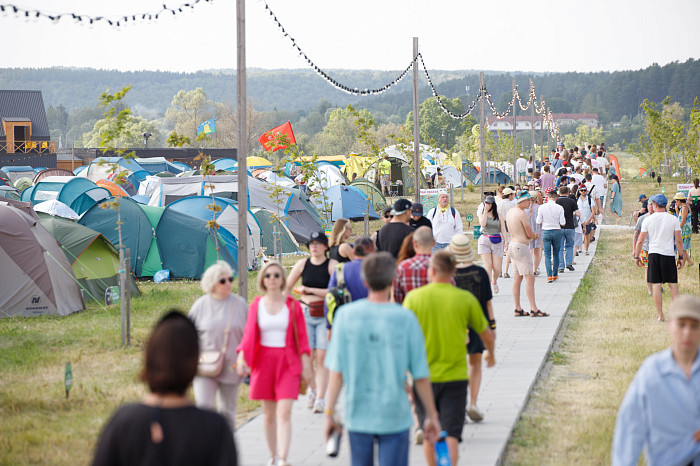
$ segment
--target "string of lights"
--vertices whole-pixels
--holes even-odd
[[[425,74],[433,95],[436,98],[439,105],[444,112],[454,119],[464,119],[473,111],[479,101],[483,96],[485,92],[485,88],[480,90],[479,93],[473,102],[468,106],[467,111],[461,114],[456,114],[449,110],[443,103],[441,97],[438,93],[433,83],[421,53],[417,55],[420,60],[424,74]]]
[[[19,18],[25,18],[26,21],[44,19],[57,23],[63,19],[71,19],[80,24],[84,24],[93,25],[97,23],[105,24],[117,28],[137,23],[149,22],[160,19],[164,17],[174,17],[187,11],[194,9],[197,4],[204,3],[212,3],[214,0],[192,0],[175,7],[169,7],[164,3],[159,11],[125,15],[119,16],[93,16],[84,14],[72,13],[47,13],[37,10],[26,9],[12,4],[0,4],[0,13],[6,15],[13,14]]]
[[[509,116],[511,110],[513,106],[515,100],[513,98],[506,109],[503,113],[499,113],[496,108],[492,102],[490,93],[486,92],[486,99],[493,113],[497,119],[502,119]]]

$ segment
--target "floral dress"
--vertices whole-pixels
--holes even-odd
[[[686,218],[685,223],[681,230],[681,237],[683,244],[683,250],[686,251],[690,249],[691,243],[692,226],[691,223],[691,214],[689,209]],[[678,217],[680,222],[682,222],[682,209],[679,209]]]

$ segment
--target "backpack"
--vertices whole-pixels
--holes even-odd
[[[430,210],[434,213],[433,214],[431,218],[431,223],[433,220],[437,210],[437,207],[434,207]],[[456,219],[456,211],[454,207],[450,207],[452,215],[453,215],[453,219]]]
[[[332,327],[334,316],[342,305],[352,302],[352,297],[344,277],[344,267],[345,263],[339,263],[336,268],[336,286],[329,289],[326,295],[325,300],[327,311],[326,317],[328,325]]]

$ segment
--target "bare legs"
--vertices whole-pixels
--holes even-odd
[[[476,354],[469,354],[469,398],[470,396],[469,406],[476,406],[482,375],[482,361],[483,353],[478,353]]]
[[[263,400],[262,403],[264,418],[264,427],[265,435],[270,453],[272,458],[279,458],[286,461],[289,450],[291,438],[291,410],[294,400],[290,399],[284,399],[277,402],[270,400]],[[279,455],[277,453],[279,446]]]
[[[452,465],[456,466],[459,456],[459,442],[457,438],[447,436],[446,441],[448,448]],[[425,458],[429,466],[436,466],[435,449],[435,444],[427,440],[425,440],[423,444]]]
[[[530,309],[535,311],[538,310],[535,300],[534,283],[535,279],[534,275],[528,275],[525,277],[526,285],[526,294],[528,298]],[[515,308],[517,311],[522,309],[520,301],[520,289],[523,278],[524,277],[515,272],[514,276],[513,289],[513,296]]]
[[[328,385],[329,379],[329,373],[328,369],[324,365],[324,361],[326,353],[326,350],[314,349],[316,365],[315,369],[316,373],[315,376],[317,393],[316,398],[322,400],[325,398],[325,393]]]
[[[484,268],[490,276],[492,285],[497,283],[498,278],[501,273],[502,257],[489,253],[480,255],[484,263]]]
[[[534,248],[532,251],[533,260],[535,271],[538,269],[542,259],[543,252],[543,248]]]

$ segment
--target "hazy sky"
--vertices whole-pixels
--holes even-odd
[[[412,55],[412,37],[419,37],[420,50],[429,69],[458,70],[550,71],[588,71],[638,69],[657,63],[700,58],[700,0],[500,0],[496,1],[442,0],[267,0],[270,6],[287,30],[312,60],[321,68],[398,70],[407,67]],[[56,25],[45,19],[27,22],[12,15],[0,15],[0,30],[4,39],[0,67],[29,67],[72,66],[127,70],[143,69],[181,71],[236,67],[236,0],[216,0],[212,3],[201,3],[185,14],[115,30],[104,24],[88,27],[65,18]],[[302,68],[307,65],[295,52],[268,15],[261,0],[247,0],[247,63],[249,67],[276,68]],[[163,3],[175,8],[188,0],[8,0],[17,5],[53,14],[71,12],[112,17],[159,11]]]

